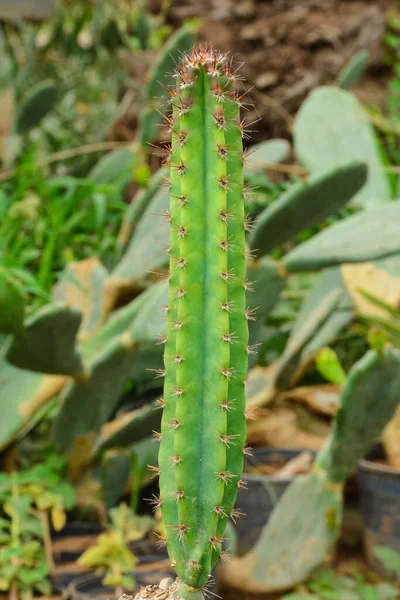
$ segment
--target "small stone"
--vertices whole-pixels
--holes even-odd
[[[239,18],[246,19],[250,19],[255,16],[256,12],[256,8],[252,0],[244,0],[237,5],[235,9],[236,16]]]
[[[240,32],[240,38],[245,41],[254,41],[261,40],[262,38],[262,34],[258,27],[254,24],[250,24],[248,25],[243,27]]]
[[[271,71],[267,71],[258,76],[255,80],[255,86],[259,89],[265,89],[274,86],[278,81],[279,77],[277,73]]]

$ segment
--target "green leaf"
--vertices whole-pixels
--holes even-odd
[[[340,385],[344,384],[346,380],[346,374],[343,369],[334,350],[328,347],[326,347],[319,352],[316,358],[316,367],[320,374],[327,380],[333,383]]]

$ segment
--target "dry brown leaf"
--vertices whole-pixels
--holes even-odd
[[[354,264],[342,265],[341,270],[343,279],[349,293],[358,311],[373,316],[387,316],[387,312],[364,297],[360,292],[360,290],[366,291],[394,307],[400,306],[400,277],[396,277],[385,270],[377,267],[375,263],[369,262],[360,264]]]
[[[278,400],[294,400],[309,407],[316,412],[329,416],[333,416],[337,411],[339,407],[341,387],[333,384],[320,384],[322,385],[308,386],[302,386],[280,394]]]

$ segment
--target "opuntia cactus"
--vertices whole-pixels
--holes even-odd
[[[203,597],[199,590],[207,583],[212,567],[219,560],[226,523],[235,512],[233,508],[242,473],[245,438],[244,389],[247,367],[248,341],[245,290],[251,286],[245,279],[245,231],[248,225],[244,215],[242,138],[244,124],[240,122],[240,99],[234,92],[236,73],[227,59],[209,46],[205,49],[195,48],[177,69],[177,86],[171,92],[172,116],[166,118],[172,132],[171,165],[171,200],[169,216],[171,227],[169,302],[165,356],[165,380],[161,442],[159,457],[161,505],[170,557],[182,582],[178,595],[183,598]]]

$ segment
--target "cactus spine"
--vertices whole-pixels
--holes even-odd
[[[171,91],[172,117],[167,118],[172,132],[170,221],[171,227],[169,310],[167,320],[167,340],[165,350],[165,380],[161,444],[159,453],[161,504],[170,556],[183,583],[179,589],[180,596],[193,598],[207,582],[212,568],[219,558],[226,522],[231,517],[242,470],[245,437],[244,384],[247,368],[248,331],[245,310],[245,227],[243,205],[242,131],[239,117],[240,103],[233,90],[235,75],[226,59],[209,47],[195,50],[178,66],[176,90]]]

